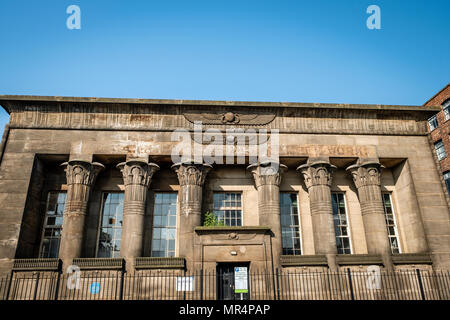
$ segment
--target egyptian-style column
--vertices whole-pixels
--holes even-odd
[[[391,251],[385,218],[385,215],[380,183],[381,171],[384,167],[377,161],[359,159],[357,163],[348,167],[347,170],[352,176],[354,182],[357,189],[365,231],[368,253],[381,255],[385,266],[388,270],[392,269]]]
[[[134,261],[136,257],[141,257],[143,252],[143,242],[146,201],[148,190],[153,174],[159,170],[159,166],[142,159],[129,159],[128,161],[118,164],[117,166],[123,174],[124,186],[125,187],[124,198],[123,219],[120,254],[125,259],[127,270],[132,270],[134,266]]]
[[[310,203],[310,207],[314,237],[315,254],[323,254],[327,256],[329,268],[334,271],[337,271],[336,258],[337,250],[335,230],[333,218],[333,214],[331,194],[332,172],[336,167],[328,162],[330,160],[323,158],[317,159],[309,158],[307,163],[300,166],[296,169],[303,175],[305,184],[308,190]]]
[[[202,200],[203,186],[208,172],[212,169],[211,165],[203,163],[187,162],[173,164],[172,168],[177,174],[180,186],[180,212],[178,216],[180,220],[179,241],[179,256],[186,259],[188,269],[193,269],[194,255],[194,228],[201,225],[202,207]]]
[[[63,260],[64,268],[72,264],[73,259],[81,257],[82,253],[83,235],[88,202],[91,189],[99,172],[105,167],[101,163],[93,162],[73,159],[60,165],[65,167],[67,183],[67,192],[64,215],[60,247],[59,252],[59,257]]]
[[[272,259],[274,268],[278,268],[280,264],[280,256],[282,252],[281,225],[280,208],[280,198],[279,187],[281,182],[282,174],[287,168],[285,165],[273,162],[266,162],[253,164],[247,167],[252,173],[258,193],[258,200],[259,222],[260,226],[266,226],[270,227],[273,234],[272,239]]]

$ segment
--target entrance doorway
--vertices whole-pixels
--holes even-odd
[[[249,263],[217,263],[217,300],[248,300],[250,296],[250,290],[248,276],[249,267]],[[248,282],[246,286],[247,290],[242,290],[243,284],[245,287],[245,281]],[[236,283],[236,279],[237,279],[239,283]]]

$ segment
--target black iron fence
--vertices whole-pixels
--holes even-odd
[[[16,273],[0,278],[0,300],[207,300],[230,299],[271,300],[450,300],[450,271],[431,271],[415,270],[376,273],[358,272],[349,269],[345,272],[311,272],[279,270],[273,273],[254,271],[248,273],[246,289],[236,294],[234,279],[225,274],[218,274],[214,271],[201,271],[190,273],[178,270],[153,271],[130,274],[119,271],[101,271],[70,275],[50,272]]]

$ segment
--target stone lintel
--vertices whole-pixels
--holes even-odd
[[[383,261],[381,255],[365,254],[338,254],[336,257],[336,261],[338,265],[383,265]]]
[[[12,271],[61,271],[62,263],[60,259],[56,258],[38,258],[34,259],[14,259],[13,264]]]
[[[319,255],[281,255],[280,258],[280,263],[282,267],[305,266],[328,266],[328,263],[326,255],[322,255],[318,254]]]
[[[194,229],[196,233],[200,234],[217,233],[227,232],[244,233],[250,232],[257,233],[264,233],[268,232],[272,229],[271,228],[267,226],[199,226]]]
[[[181,257],[137,257],[135,260],[135,270],[150,269],[185,269],[186,263],[185,259]]]
[[[93,154],[75,153],[72,152],[72,149],[69,158],[69,162],[76,161],[91,163],[93,162]]]
[[[78,266],[81,270],[121,270],[125,267],[125,263],[124,259],[120,258],[76,258],[72,260],[74,265]]]
[[[392,254],[392,262],[395,264],[432,264],[431,254],[427,253],[404,253],[402,254]]]

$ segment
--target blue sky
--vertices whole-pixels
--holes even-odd
[[[318,102],[421,105],[450,81],[450,0],[395,0],[380,1],[376,0],[242,1],[229,0],[223,1],[148,1],[66,0],[12,1],[0,0],[0,94],[186,99]],[[66,8],[73,4],[81,7],[81,30],[69,30],[66,26]],[[381,30],[370,30],[366,27],[367,7],[374,4],[381,8]],[[9,120],[3,110],[0,115],[0,129]]]

